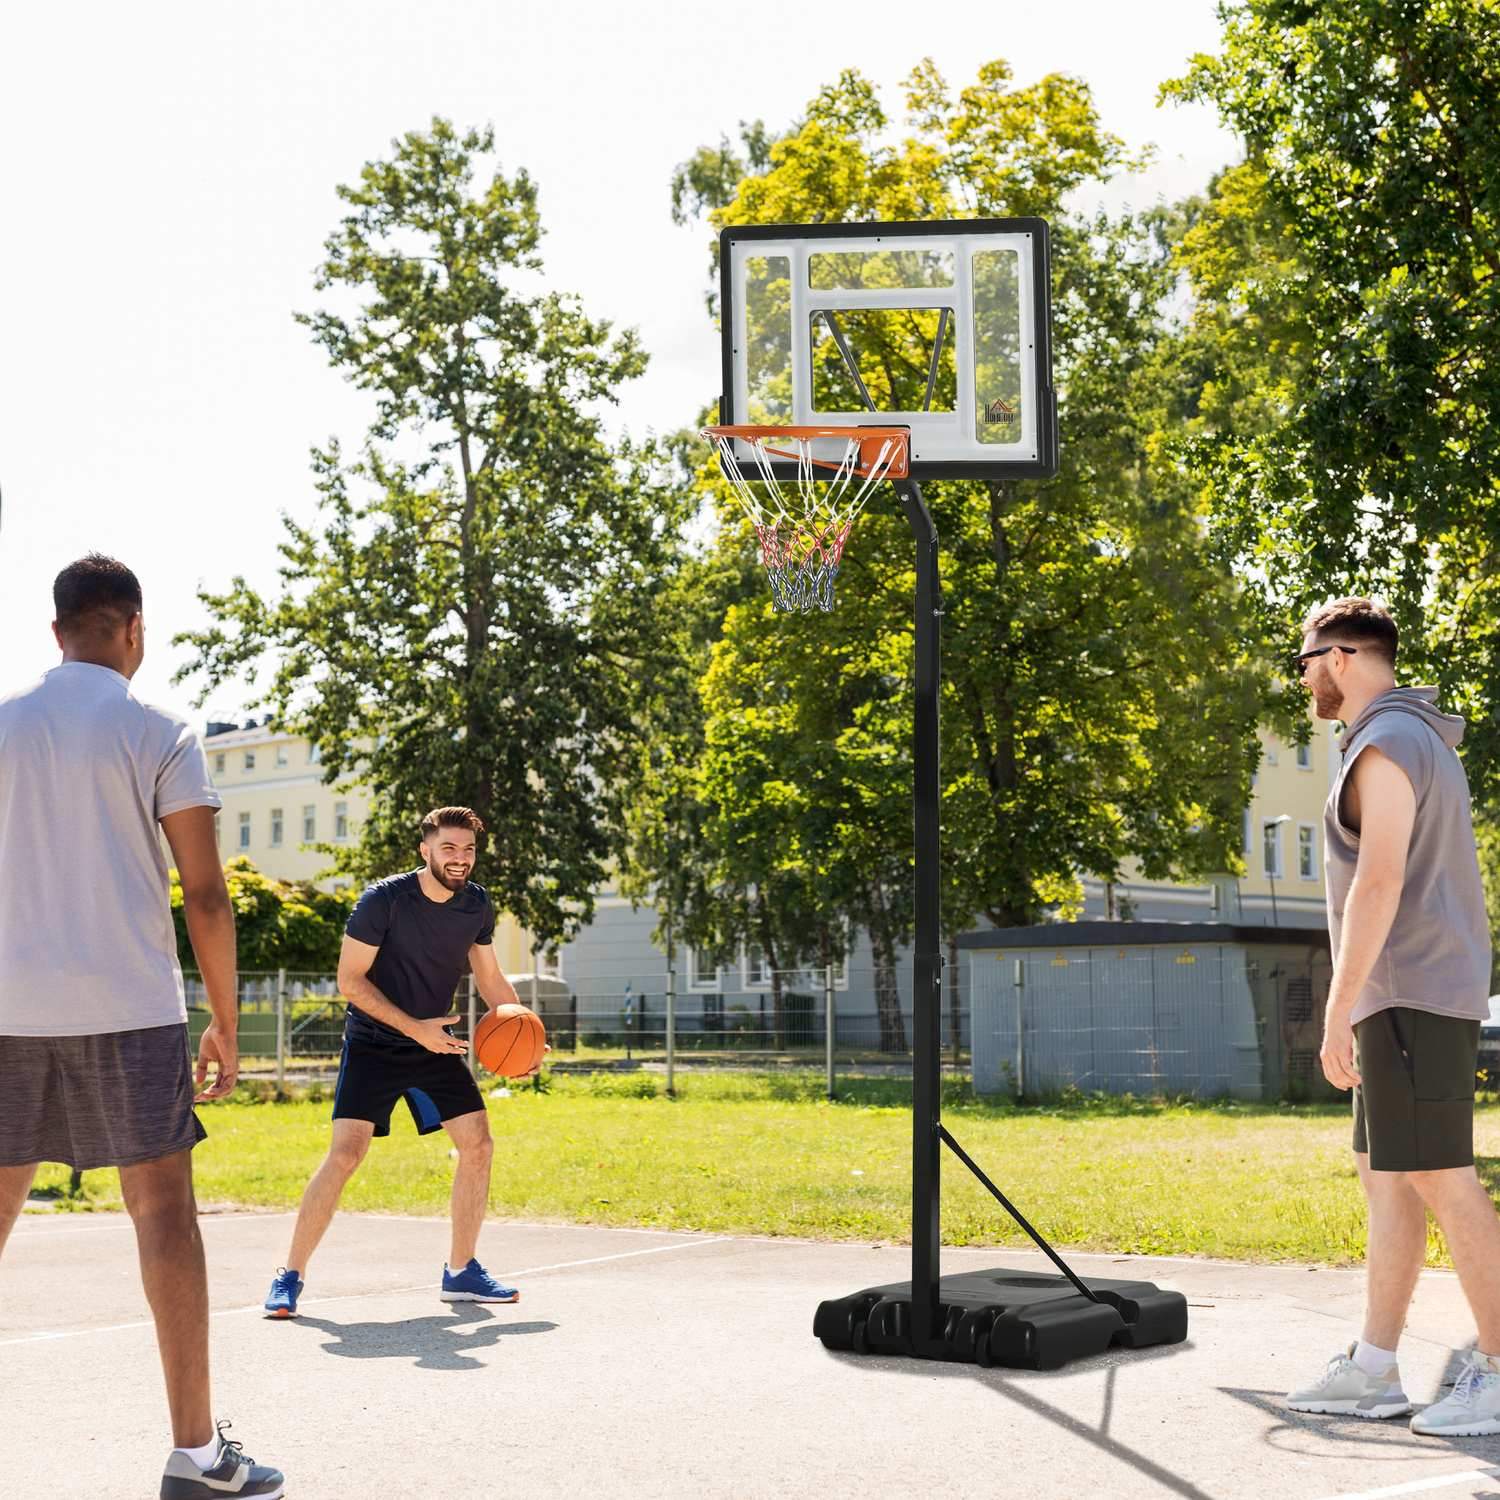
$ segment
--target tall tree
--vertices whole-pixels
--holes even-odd
[[[635,749],[634,704],[655,667],[654,603],[676,568],[682,490],[669,456],[650,445],[607,442],[597,413],[646,363],[634,335],[588,317],[573,298],[525,290],[541,266],[536,188],[525,172],[478,174],[494,135],[434,120],[429,131],[408,133],[339,194],[350,210],[329,237],[317,284],[335,303],[301,317],[336,369],[375,398],[376,416],[360,459],[346,463],[336,443],[313,455],[320,513],[314,526],[286,519],[280,597],[268,600],[237,576],[226,592],[203,594],[215,623],[179,638],[196,651],[181,675],[201,674],[207,690],[244,673],[284,724],[318,743],[328,779],[357,778],[371,788],[372,812],[344,867],[370,877],[409,864],[420,814],[437,803],[471,804],[493,829],[481,871],[497,902],[546,943],[561,939],[585,920],[623,834],[619,789]]]
[[[1196,58],[1186,76],[1167,86],[1168,97],[1211,101],[1247,144],[1247,163],[1216,194],[1215,210],[1185,249],[1202,313],[1231,334],[1257,324],[1291,332],[1290,356],[1264,387],[1255,412],[1231,400],[1206,413],[1185,456],[1209,500],[1220,555],[1251,584],[1271,628],[1292,640],[1300,611],[1329,595],[1369,591],[1387,596],[1400,622],[1409,670],[1427,673],[1471,719],[1465,747],[1471,782],[1491,805],[1500,797],[1500,594],[1500,258],[1500,10],[1489,0],[1318,0],[1246,0],[1219,7],[1225,33],[1220,55]]]
[[[824,90],[726,201],[711,173],[697,204],[710,223],[852,221],[1037,213],[1052,222],[1055,239],[1055,334],[1063,428],[1063,472],[1052,482],[944,483],[925,487],[943,542],[945,923],[959,931],[981,914],[1000,924],[1024,923],[1076,903],[1080,870],[1111,878],[1133,856],[1154,876],[1235,868],[1258,721],[1268,697],[1234,588],[1204,553],[1195,496],[1179,474],[1158,460],[1163,425],[1187,399],[1160,310],[1174,283],[1170,244],[1182,225],[1168,214],[1121,220],[1069,214],[1067,196],[1131,162],[1123,144],[1102,130],[1085,85],[1058,74],[1017,89],[1004,62],[989,63],[956,97],[929,61],[906,80],[907,136],[897,142],[874,87],[852,71]],[[867,509],[850,544],[833,616],[773,618],[764,595],[729,610],[704,686],[705,752],[699,790],[712,812],[706,830],[734,829],[739,868],[793,868],[820,926],[851,918],[870,933],[880,971],[892,972],[896,947],[910,938],[910,787],[912,538],[894,506]],[[753,541],[712,479],[722,524],[717,546],[743,558]],[[883,1029],[893,1037],[900,1020],[893,985],[881,997]]]

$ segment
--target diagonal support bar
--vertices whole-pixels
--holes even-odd
[[[964,1150],[940,1122],[937,1126],[937,1135],[995,1198],[1016,1222],[1069,1280],[1080,1293],[1091,1301],[1102,1301],[1072,1270]]]
[[[831,309],[821,309],[819,313],[834,339],[842,360],[855,383],[865,408],[872,412],[876,412],[877,408],[866,386],[853,353],[840,324]]]
[[[945,307],[940,310],[939,322],[934,341],[922,411],[930,411],[940,368],[941,355],[951,310]]]

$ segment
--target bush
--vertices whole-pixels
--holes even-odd
[[[344,928],[355,898],[352,891],[326,892],[309,883],[278,881],[260,872],[250,860],[240,855],[226,863],[223,871],[235,914],[238,964],[246,970],[290,969],[330,973],[336,969]],[[171,871],[171,903],[180,963],[186,969],[197,969],[187,931],[181,886],[176,869]]]

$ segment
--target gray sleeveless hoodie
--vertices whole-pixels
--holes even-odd
[[[1329,929],[1334,953],[1338,953],[1344,908],[1356,868],[1360,838],[1340,821],[1343,788],[1361,751],[1372,744],[1404,771],[1416,792],[1416,811],[1400,901],[1391,931],[1351,1015],[1355,1024],[1385,1008],[1404,1006],[1468,1020],[1487,1017],[1491,966],[1490,932],[1478,866],[1467,779],[1455,749],[1465,731],[1464,719],[1436,709],[1436,687],[1397,688],[1377,697],[1346,729],[1339,744],[1343,763],[1325,806],[1324,821]]]

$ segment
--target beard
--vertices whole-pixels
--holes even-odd
[[[460,873],[451,874],[434,860],[429,860],[428,865],[429,872],[436,881],[447,889],[454,892],[461,891],[467,883],[469,870],[466,866]]]
[[[1337,720],[1342,718],[1341,712],[1344,702],[1344,696],[1332,682],[1325,679],[1312,682],[1309,688],[1318,717],[1325,720]]]

